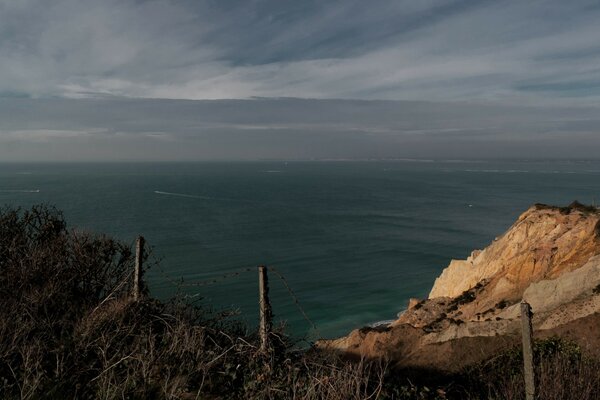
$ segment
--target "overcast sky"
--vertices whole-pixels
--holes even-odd
[[[595,149],[600,149],[600,2],[592,1],[319,0],[205,0],[171,1],[119,0],[0,0],[0,161],[61,160],[173,160],[297,158],[358,158],[597,157]]]

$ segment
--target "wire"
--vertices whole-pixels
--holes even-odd
[[[238,269],[238,270],[225,273],[206,280],[190,282],[185,282],[183,278],[176,280],[170,277],[158,263],[158,269],[162,276],[166,279],[172,284],[178,288],[187,287],[194,287],[203,286],[220,283],[225,280],[231,278],[238,277],[242,274],[246,272],[251,272],[255,269],[249,267]]]
[[[196,287],[217,284],[227,279],[237,277],[246,272],[251,272],[255,271],[255,267],[248,267],[225,273],[206,280],[187,283],[182,278],[178,281],[170,277],[158,263],[158,268],[163,277],[178,288],[187,287]],[[266,267],[277,276],[282,282],[291,298],[303,317],[309,324],[320,339],[321,334],[316,325],[308,316],[295,293],[292,289],[287,280],[277,268],[270,266]],[[190,297],[194,297],[200,295],[198,294]]]
[[[306,321],[311,325],[318,337],[321,337],[320,331],[318,329],[315,323],[310,319],[305,311],[301,305],[297,297],[285,278],[275,267],[268,267],[268,269],[272,271],[283,283],[294,302]]]

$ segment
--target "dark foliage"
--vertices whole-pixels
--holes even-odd
[[[561,207],[546,205],[548,204],[536,203],[534,206],[539,210],[547,209],[550,210],[556,210],[563,214],[569,214],[574,211],[578,211],[585,214],[596,213],[598,212],[598,208],[592,205],[584,205],[576,200],[567,206]]]
[[[275,399],[332,400],[375,399],[520,398],[520,354],[514,350],[463,374],[448,376],[438,371],[397,371],[378,361],[350,361],[312,350],[298,352],[280,328],[272,334],[270,351],[263,353],[258,350],[257,337],[243,325],[176,298],[165,303],[146,296],[141,301],[133,301],[129,295],[134,260],[131,247],[104,236],[97,236],[68,230],[61,213],[52,207],[40,206],[28,210],[0,209],[0,399]],[[584,359],[576,346],[558,340],[538,343],[536,352],[539,380],[554,393],[574,392],[582,399],[597,398],[599,364]],[[547,389],[539,399],[570,398],[551,396]],[[460,303],[471,301],[471,294],[460,296]],[[369,330],[386,331],[384,327]]]
[[[130,247],[105,236],[97,236],[68,230],[62,214],[51,206],[37,206],[30,210],[0,209],[0,399],[36,399],[41,398],[72,399],[122,399],[182,398],[283,399],[352,399],[365,398],[382,390],[383,369],[377,364],[349,363],[333,357],[325,357],[315,352],[296,352],[292,344],[279,330],[273,333],[269,353],[259,353],[256,335],[247,333],[245,326],[178,299],[162,302],[146,297],[140,301],[133,301],[129,295],[134,258]]]
[[[578,345],[573,342],[556,337],[534,341],[534,359],[537,399],[552,400],[568,400],[572,399],[591,400],[600,398],[600,361],[587,358],[583,355]],[[464,385],[464,398],[471,399],[489,399],[524,400],[523,358],[521,348],[513,348],[482,363],[468,368],[461,376],[455,377],[456,381]]]

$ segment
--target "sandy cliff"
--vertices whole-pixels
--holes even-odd
[[[518,342],[520,331],[519,302],[523,299],[531,303],[534,313],[534,330],[538,337],[560,334],[580,342],[584,349],[593,353],[600,353],[600,210],[574,203],[569,206],[560,208],[537,204],[528,209],[506,232],[481,251],[476,250],[465,260],[453,260],[436,280],[428,298],[420,301],[411,300],[408,310],[388,327],[375,329],[365,328],[353,331],[346,337],[320,343],[320,346],[353,355],[377,358],[387,358],[400,365],[443,368],[451,370],[482,359],[502,348]]]

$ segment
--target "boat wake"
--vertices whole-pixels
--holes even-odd
[[[5,190],[0,190],[0,193],[39,193],[40,191],[39,189],[31,190],[23,190],[11,189],[7,189]]]
[[[156,194],[170,196],[182,197],[187,198],[191,198],[207,200],[212,200],[212,198],[211,197],[195,195],[178,193],[159,191],[155,190],[154,193]]]

